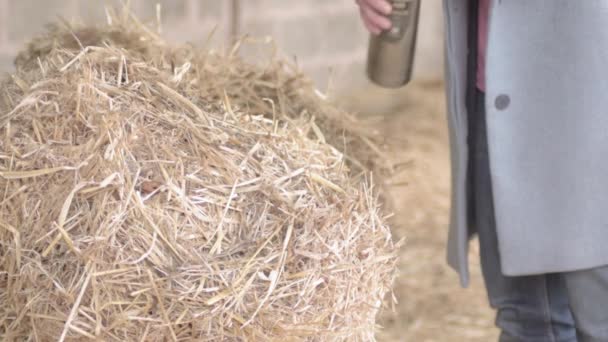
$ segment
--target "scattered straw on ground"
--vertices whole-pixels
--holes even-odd
[[[306,79],[276,60],[263,68],[246,64],[233,54],[224,55],[188,47],[171,48],[134,20],[114,17],[111,26],[93,29],[57,25],[18,56],[16,73],[1,85],[0,102],[0,339],[41,341],[101,339],[118,341],[219,340],[373,340],[377,313],[394,277],[395,247],[369,183],[349,170],[369,163],[342,153],[342,147],[374,144],[359,133],[354,120],[319,99]]]

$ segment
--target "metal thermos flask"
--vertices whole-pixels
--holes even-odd
[[[391,0],[392,10],[390,17],[392,24],[392,28],[383,32],[378,35],[371,35],[368,54],[367,74],[371,81],[383,87],[392,88],[397,88],[405,85],[410,81],[413,68],[416,42],[418,21],[420,8],[420,0]]]

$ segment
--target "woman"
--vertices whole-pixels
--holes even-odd
[[[501,330],[500,341],[608,341],[608,73],[608,0],[444,0],[446,34],[447,72],[446,77],[452,161],[452,210],[447,261],[459,272],[464,286],[468,283],[467,253],[469,237],[475,232],[479,235],[482,269],[490,303],[497,311],[497,324]],[[376,35],[389,27],[390,3],[384,0],[358,0],[362,18],[369,31]]]

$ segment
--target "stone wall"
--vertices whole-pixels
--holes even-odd
[[[272,36],[286,57],[294,59],[317,83],[323,91],[330,83],[333,89],[341,90],[364,86],[366,82],[364,72],[368,35],[360,22],[356,6],[353,0],[163,0],[159,1],[131,0],[129,5],[137,15],[151,23],[157,22],[157,3],[161,8],[160,28],[165,36],[172,41],[203,44],[212,28],[217,27],[213,41],[214,46],[228,46],[232,40],[232,35],[248,34],[254,37]],[[11,70],[13,57],[25,41],[42,30],[45,24],[60,16],[70,20],[77,18],[88,23],[105,20],[104,6],[119,4],[119,0],[0,0],[0,70]],[[415,78],[421,79],[441,79],[443,62],[441,0],[422,0],[423,4]],[[252,56],[260,52],[251,46],[243,52]]]

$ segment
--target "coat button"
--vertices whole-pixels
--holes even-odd
[[[509,106],[510,102],[510,98],[509,96],[505,94],[500,94],[502,95],[498,95],[495,100],[495,105],[496,109],[501,110],[501,111],[504,110]]]

